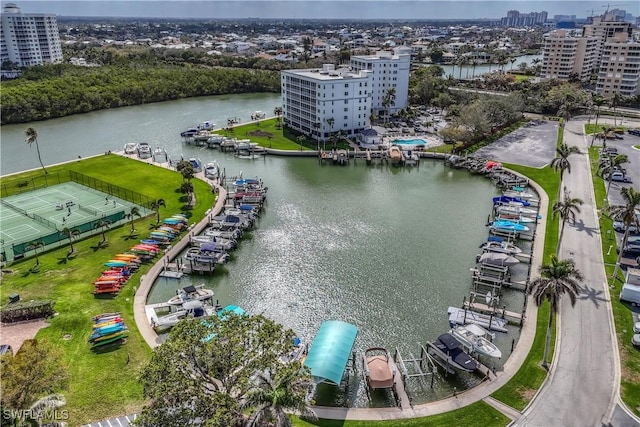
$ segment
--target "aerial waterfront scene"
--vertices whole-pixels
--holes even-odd
[[[640,424],[640,183],[640,12],[637,3],[456,1],[389,2],[177,1],[3,2],[0,173],[0,321],[0,406],[2,425],[139,426],[386,426],[403,425],[634,426]]]

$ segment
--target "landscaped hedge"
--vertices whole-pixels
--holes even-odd
[[[0,321],[4,323],[9,323],[27,320],[51,317],[54,313],[54,308],[55,301],[49,300],[35,300],[33,301],[12,303],[0,310]]]

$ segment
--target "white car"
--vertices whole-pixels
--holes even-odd
[[[613,227],[615,231],[620,232],[624,232],[625,230],[625,226],[623,222],[617,220],[613,222]],[[632,224],[630,227],[630,233],[636,233],[637,231],[636,227]]]
[[[634,336],[633,334],[632,341],[631,339],[633,345],[638,348],[640,348],[640,334],[635,334]]]

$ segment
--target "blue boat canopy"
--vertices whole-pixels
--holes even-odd
[[[319,330],[311,346],[305,362],[305,366],[309,367],[312,375],[318,382],[327,381],[337,385],[340,384],[354,345],[358,330],[356,326],[342,321],[324,321],[321,325]]]

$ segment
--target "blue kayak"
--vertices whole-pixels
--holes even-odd
[[[492,228],[497,229],[504,230],[521,232],[522,231],[529,231],[528,227],[521,224],[509,221],[499,220],[501,221],[495,221],[491,224]]]

